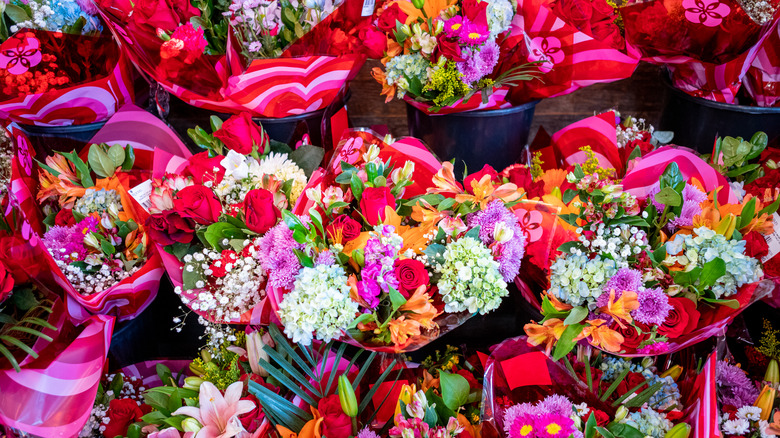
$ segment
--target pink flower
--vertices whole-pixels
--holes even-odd
[[[196,433],[197,438],[215,438],[248,437],[249,433],[244,428],[239,418],[240,415],[250,412],[255,408],[255,404],[248,400],[241,400],[243,382],[235,382],[227,388],[224,395],[210,382],[206,381],[201,384],[199,392],[199,407],[188,406],[177,409],[172,415],[182,415],[194,418],[204,427]]]
[[[472,23],[464,26],[462,32],[459,36],[460,42],[471,45],[479,45],[485,42],[489,35],[489,30],[487,26],[475,24]]]
[[[683,0],[682,5],[685,10],[685,18],[692,23],[701,24],[708,27],[716,27],[720,25],[724,18],[730,14],[731,9],[728,5],[717,0]]]
[[[460,36],[464,29],[464,26],[468,26],[468,20],[461,16],[455,16],[447,20],[444,24],[444,32],[446,36],[452,38],[456,38]]]

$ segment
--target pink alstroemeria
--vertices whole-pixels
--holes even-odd
[[[241,400],[243,382],[235,382],[227,388],[224,395],[210,382],[206,381],[201,384],[199,391],[199,407],[184,406],[176,410],[172,415],[182,415],[194,418],[204,427],[196,433],[195,438],[229,438],[234,437],[245,438],[250,436],[241,423],[239,416],[252,411],[255,407],[254,402],[247,400]]]

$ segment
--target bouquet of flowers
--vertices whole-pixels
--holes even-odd
[[[718,417],[718,426],[724,437],[739,436],[754,438],[780,434],[780,415],[772,416],[778,382],[767,382],[759,392],[759,386],[741,368],[724,360],[717,362],[716,376],[717,398],[720,405],[722,414]]]
[[[293,206],[307,185],[307,171],[318,165],[323,155],[323,150],[307,144],[294,150],[279,142],[271,142],[262,127],[254,123],[246,112],[222,122],[217,116],[212,118],[213,135],[198,127],[191,132],[193,140],[208,150],[186,158],[167,159],[171,156],[160,151],[155,172],[158,176],[151,181],[147,226],[153,240],[163,249],[163,261],[184,303],[202,317],[201,322],[269,323],[271,310],[265,305],[266,283],[277,268],[266,258],[276,256],[265,249],[274,246],[274,230],[281,217],[281,212]]]
[[[573,348],[576,342],[584,339],[592,345],[613,353],[647,355],[671,352],[692,344],[721,330],[739,311],[771,290],[771,282],[760,283],[763,272],[748,243],[750,233],[770,233],[773,225],[768,219],[778,206],[766,206],[754,197],[746,197],[739,203],[726,185],[720,186],[716,177],[698,179],[686,177],[688,166],[705,174],[707,169],[702,160],[686,152],[663,148],[645,156],[626,176],[620,184],[597,173],[586,174],[579,165],[566,178],[577,187],[564,192],[563,201],[571,204],[573,212],[561,217],[577,229],[578,239],[560,246],[561,254],[550,268],[550,285],[542,304],[543,322],[527,324],[525,330],[534,345],[544,345],[548,353],[555,345],[555,357],[560,358]],[[637,179],[647,185],[637,189]]]
[[[306,190],[309,201],[314,203],[306,218],[283,212],[284,223],[271,231],[275,236],[274,246],[268,248],[277,264],[284,258],[285,270],[271,271],[268,282],[274,285],[274,304],[287,335],[297,342],[308,344],[314,339],[327,340],[346,336],[365,348],[396,352],[414,350],[478,312],[484,314],[497,308],[507,293],[507,283],[517,276],[525,247],[525,239],[516,217],[507,206],[521,196],[516,185],[495,183],[489,174],[468,175],[463,185],[455,179],[451,163],[445,163],[438,169],[424,195],[410,196],[406,189],[418,182],[416,161],[437,162],[430,154],[411,155],[382,159],[383,142],[374,138],[370,144],[358,133],[343,140],[335,155],[352,154],[354,159],[331,164],[320,182]]]
[[[34,29],[78,35],[98,35],[103,29],[95,7],[91,3],[77,0],[55,1],[47,0],[39,1],[12,1],[5,5],[0,22],[0,41],[5,41],[9,36],[23,29]],[[6,23],[6,18],[13,23],[9,28]]]
[[[361,0],[350,0],[313,2],[251,1],[193,2],[185,1],[163,2],[151,0],[134,3],[106,0],[97,3],[103,18],[128,55],[141,70],[153,78],[166,90],[192,105],[210,110],[236,114],[243,111],[262,117],[284,117],[323,109],[333,102],[365,60],[365,41],[369,40],[366,16],[373,15],[373,6],[362,7]]]
[[[648,436],[656,438],[675,436],[687,437],[692,427],[686,423],[697,416],[686,403],[688,394],[683,389],[680,365],[664,370],[651,359],[631,360],[605,355],[590,357],[582,350],[561,362],[556,362],[521,337],[508,340],[496,346],[486,364],[484,385],[483,428],[504,437],[518,438],[532,436],[582,437],[597,433],[603,436]]]
[[[726,103],[736,103],[736,97],[743,77],[756,57],[759,48],[774,30],[778,3],[774,1],[746,1],[720,0],[700,2],[683,0],[670,3],[659,1],[637,2],[621,8],[627,41],[641,51],[643,60],[667,66],[673,86],[693,96]]]

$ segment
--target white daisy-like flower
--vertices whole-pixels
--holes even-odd
[[[738,418],[734,420],[729,420],[723,423],[723,430],[726,434],[733,435],[741,435],[747,433],[750,427],[748,420]]]
[[[294,203],[303,191],[307,183],[307,178],[305,172],[290,159],[287,154],[281,153],[274,153],[272,152],[261,160],[258,169],[261,173],[275,176],[282,181],[292,180],[291,197],[290,202]]]
[[[762,411],[761,408],[753,406],[744,406],[739,408],[736,414],[738,419],[743,419],[755,421],[759,421],[761,419],[761,415]]]

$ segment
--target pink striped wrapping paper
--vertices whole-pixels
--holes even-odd
[[[114,317],[95,314],[82,323],[82,332],[71,342],[50,362],[35,366],[27,366],[18,373],[12,369],[0,370],[0,423],[12,428],[45,438],[77,436],[90,416],[107,355],[114,323]]]
[[[77,125],[105,121],[115,114],[124,103],[133,101],[134,96],[132,72],[132,67],[126,57],[119,52],[114,65],[100,78],[90,82],[74,84],[65,88],[57,89],[10,98],[0,98],[0,119],[31,125],[46,126],[56,126]],[[11,56],[27,56],[27,64],[32,68],[40,62],[41,54],[50,53],[56,55],[63,48],[45,44],[53,38],[48,31],[34,30],[35,37],[25,37],[21,47],[29,48],[25,53]],[[21,37],[23,30],[4,42],[0,48],[5,54],[14,51],[16,36]],[[101,44],[114,45],[114,50],[119,51],[111,39],[103,37]],[[96,39],[92,37],[79,37],[86,39]],[[28,70],[20,71],[18,74],[24,74]],[[78,42],[78,38],[68,36],[74,40]],[[78,44],[71,40],[68,44]],[[12,64],[8,63],[9,72]]]
[[[758,106],[769,107],[780,105],[780,19],[778,19],[769,35],[760,46],[752,63],[743,81],[743,83],[748,93],[755,101]]]
[[[587,158],[585,153],[579,150],[582,146],[590,146],[601,168],[614,168],[620,172],[623,166],[617,144],[617,136],[616,131],[617,119],[614,111],[609,111],[604,113],[584,119],[567,126],[554,134],[551,139],[554,151],[559,161],[563,163],[563,167],[578,164],[583,164]]]
[[[713,352],[708,358],[704,366],[695,380],[691,393],[686,398],[685,415],[684,420],[692,426],[692,430],[690,438],[716,438],[721,436],[718,424],[717,394],[716,377],[716,353]]]
[[[466,101],[460,100],[451,106],[443,107],[437,112],[430,111],[431,105],[417,101],[406,96],[403,98],[407,103],[422,111],[424,111],[429,115],[442,115],[465,112],[483,110],[492,110],[512,107],[512,104],[505,99],[509,91],[508,87],[501,87],[494,90],[490,95],[487,102],[483,104],[481,93],[476,94]]]

